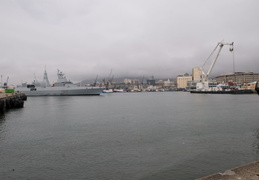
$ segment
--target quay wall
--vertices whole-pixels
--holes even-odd
[[[219,173],[197,179],[195,180],[240,180],[259,180],[259,161],[257,161],[241,166],[231,169],[227,170],[223,173]]]
[[[27,96],[23,93],[0,93],[0,114],[3,114],[6,110],[14,108],[22,108],[24,105],[24,101],[28,100],[27,99]]]

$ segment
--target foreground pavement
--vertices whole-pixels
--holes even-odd
[[[223,173],[219,173],[215,174],[205,177],[197,179],[198,180],[259,180],[259,161],[255,161],[257,162],[252,162],[252,163],[241,166],[228,170],[227,170]]]

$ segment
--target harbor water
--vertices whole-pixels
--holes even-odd
[[[28,97],[23,108],[10,110],[0,117],[0,180],[50,180],[54,179],[89,180],[184,180],[193,179],[224,171],[230,168],[259,160],[259,98],[256,94],[244,95],[192,94],[186,92],[152,92],[148,93],[123,93],[103,94],[99,96]]]

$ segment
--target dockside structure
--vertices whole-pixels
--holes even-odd
[[[27,96],[23,93],[0,93],[0,114],[3,114],[6,110],[14,108],[22,108],[24,105],[24,101],[27,100]]]

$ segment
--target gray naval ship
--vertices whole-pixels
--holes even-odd
[[[56,82],[52,85],[50,85],[47,74],[47,73],[45,69],[43,80],[42,82],[39,82],[35,79],[32,84],[22,83],[22,85],[15,88],[15,92],[23,92],[25,95],[30,96],[72,96],[85,95],[83,96],[90,95],[100,95],[104,88],[100,87],[93,87],[79,86],[75,84],[73,84],[69,79],[68,81],[66,77],[61,71],[57,70],[57,74],[58,78]]]

